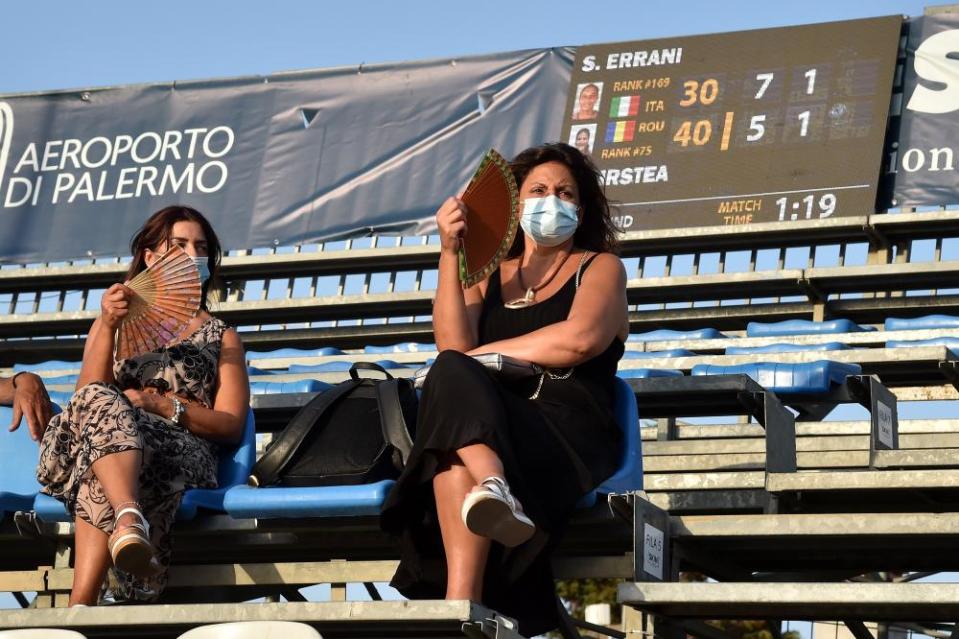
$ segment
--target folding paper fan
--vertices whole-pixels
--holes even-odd
[[[129,305],[129,313],[118,328],[115,357],[120,360],[154,350],[177,338],[197,312],[200,306],[201,288],[198,269],[188,254],[174,245],[155,262],[125,284],[134,292]]]
[[[498,266],[508,251],[515,237],[519,218],[518,205],[519,201],[517,184],[507,162],[499,153],[492,149],[486,153],[461,198],[470,211],[467,217],[467,232],[463,240],[459,255],[460,277],[463,287],[468,288],[490,275]]]

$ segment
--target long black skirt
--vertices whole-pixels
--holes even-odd
[[[519,621],[521,634],[532,636],[556,627],[559,621],[550,557],[578,500],[615,472],[620,458],[621,436],[610,409],[598,404],[588,384],[576,380],[575,375],[565,380],[546,379],[538,399],[527,399],[536,387],[536,379],[508,388],[472,358],[455,351],[444,351],[438,356],[427,377],[420,402],[414,447],[406,468],[388,496],[381,515],[381,526],[399,539],[401,561],[391,585],[411,599],[437,599],[445,597],[447,573],[431,483],[447,454],[472,443],[485,443],[500,455],[510,487],[536,525],[536,533],[528,542],[511,549],[493,543],[486,568],[482,603]]]

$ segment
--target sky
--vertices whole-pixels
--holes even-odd
[[[811,23],[899,13],[912,16],[921,14],[925,4],[918,0],[807,0],[801,3],[778,0],[641,0],[613,2],[598,1],[488,0],[467,3],[450,0],[352,0],[341,2],[276,0],[269,2],[242,0],[167,0],[149,3],[114,0],[95,2],[6,1],[0,10],[0,24],[10,25],[0,39],[0,94],[264,74],[283,71],[451,57],[534,48],[599,43]]]

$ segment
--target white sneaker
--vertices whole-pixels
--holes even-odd
[[[511,494],[508,484],[503,479],[494,476],[486,479],[480,484],[480,488],[469,493],[464,500],[461,512],[462,519],[469,530],[475,534],[492,539],[508,547],[515,547],[530,539],[535,531],[535,525],[524,513],[520,504]]]

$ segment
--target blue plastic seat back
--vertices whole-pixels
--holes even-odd
[[[699,329],[681,331],[670,329],[659,329],[643,333],[635,334],[630,334],[627,339],[627,342],[661,341],[686,339],[687,340],[696,340],[715,339],[727,337],[722,333],[714,328],[703,328]]]
[[[862,374],[860,365],[820,360],[814,362],[793,364],[769,362],[722,366],[718,365],[702,364],[694,366],[692,370],[692,376],[711,375],[746,374],[765,389],[775,392],[787,394],[794,393],[821,393],[828,392],[833,384],[842,384],[847,376]]]
[[[600,494],[623,493],[643,489],[642,447],[639,426],[639,418],[635,394],[627,382],[616,376],[614,391],[614,411],[616,420],[623,432],[623,453],[619,469],[596,489]]]
[[[33,372],[38,372],[56,370],[80,370],[82,362],[76,361],[49,360],[33,364],[14,364],[13,369],[14,372],[28,371]]]
[[[694,352],[684,349],[669,349],[661,351],[634,351],[626,350],[623,355],[622,359],[643,359],[666,358],[679,357],[696,356]]]
[[[871,327],[861,326],[847,319],[836,319],[818,322],[817,321],[793,319],[770,323],[752,322],[747,323],[747,337],[786,336],[845,333],[871,331],[876,330]]]
[[[65,408],[69,403],[72,397],[73,392],[62,391],[48,390],[48,395],[52,403],[56,405],[58,408]]]
[[[668,377],[683,376],[682,370],[664,369],[638,368],[632,368],[630,369],[622,369],[617,372],[617,376],[624,379],[638,379],[654,377]]]
[[[757,353],[809,352],[810,351],[828,351],[845,350],[849,348],[849,345],[839,342],[827,342],[818,344],[804,344],[782,343],[771,344],[762,346],[730,346],[725,349],[726,355],[733,355]]]
[[[248,362],[252,360],[261,359],[270,359],[287,358],[291,359],[321,356],[342,355],[343,351],[337,348],[331,347],[324,347],[317,349],[282,348],[265,351],[261,351],[251,350],[246,352],[246,358]]]
[[[323,372],[338,372],[349,371],[355,362],[341,360],[316,364],[291,364],[288,368],[288,373]],[[378,360],[374,362],[386,370],[403,368],[410,365],[401,364],[392,360]]]
[[[436,351],[436,343],[431,343],[404,342],[395,344],[378,346],[379,345],[370,345],[364,346],[363,352],[371,354],[378,354],[416,352],[422,352],[431,353]]]
[[[249,476],[255,461],[256,447],[255,423],[253,409],[249,408],[240,443],[235,446],[220,446],[218,458],[217,488],[211,489],[196,488],[185,491],[176,517],[181,520],[194,518],[199,507],[215,512],[225,512],[223,508],[223,500],[227,491],[236,486],[245,484]]]
[[[888,331],[911,330],[920,330],[954,328],[959,328],[959,316],[954,316],[938,314],[934,314],[916,318],[887,318],[884,324],[884,328]]]
[[[905,348],[941,345],[946,346],[949,350],[955,354],[959,354],[959,337],[937,337],[920,340],[890,340],[885,343],[887,348]]]
[[[30,510],[41,485],[36,481],[36,471],[39,453],[38,444],[31,439],[30,431],[25,419],[21,421],[20,427],[14,432],[7,432],[13,416],[12,407],[0,407],[0,458],[3,462],[0,466],[0,517],[7,511]]]
[[[43,380],[44,384],[48,387],[52,385],[76,385],[80,374],[65,374],[63,375],[44,377]]]
[[[255,395],[270,394],[295,393],[314,393],[324,391],[332,387],[332,385],[313,379],[306,379],[297,381],[283,382],[271,382],[255,381],[250,383],[251,394]]]

